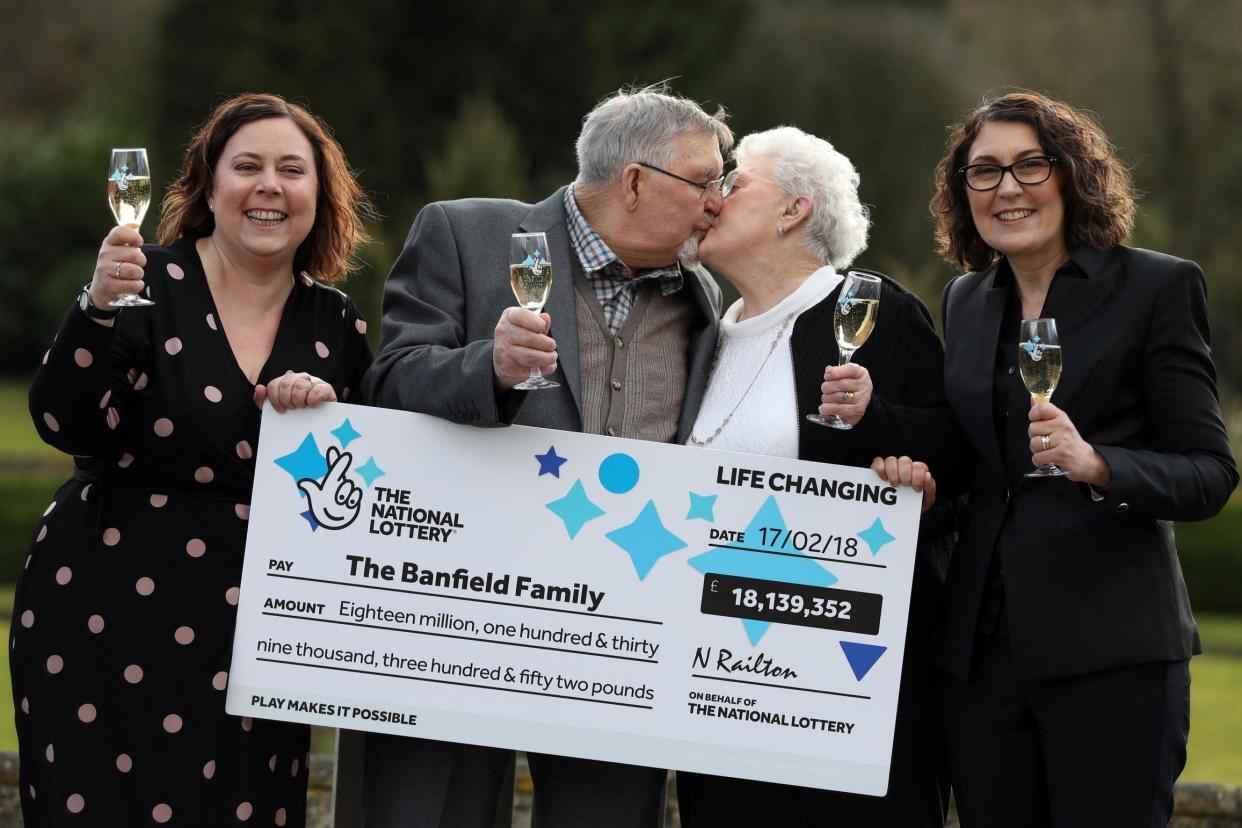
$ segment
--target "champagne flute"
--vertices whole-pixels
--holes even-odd
[[[839,365],[845,365],[850,362],[855,351],[864,344],[874,329],[877,320],[881,289],[881,278],[857,271],[849,271],[842,284],[834,313],[833,323],[835,336],[839,351]],[[816,413],[807,415],[807,419],[814,423],[841,430],[848,430],[854,427],[836,415],[826,418]]]
[[[516,233],[511,236],[510,249],[510,284],[520,306],[537,314],[541,312],[546,302],[552,282],[552,264],[549,258],[546,237],[543,232]],[[534,390],[559,387],[559,383],[544,378],[538,366],[532,368],[527,379],[513,388],[520,390]]]
[[[146,150],[142,148],[120,148],[112,150],[108,186],[108,200],[117,224],[136,228],[140,226],[150,204],[152,190]],[[123,295],[109,302],[110,307],[134,307],[154,305],[153,301],[132,293]]]
[[[1022,320],[1019,340],[1018,353],[1019,370],[1024,383],[1031,396],[1033,403],[1048,403],[1058,383],[1062,370],[1062,354],[1058,338],[1055,320],[1051,318]],[[1023,476],[1028,477],[1048,477],[1065,476],[1067,472],[1054,464],[1045,462]]]

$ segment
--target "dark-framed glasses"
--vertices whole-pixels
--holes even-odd
[[[1009,172],[1018,183],[1028,185],[1041,184],[1050,178],[1054,166],[1059,160],[1053,156],[1030,156],[1006,165],[984,163],[967,165],[958,169],[959,174],[963,175],[968,188],[977,191],[986,191],[994,189],[999,186],[1005,173]]]
[[[702,182],[695,181],[646,162],[635,162],[640,166],[660,173],[690,185],[700,190],[700,200],[705,199],[711,190],[721,191],[723,183],[727,177],[723,174],[716,178]]]

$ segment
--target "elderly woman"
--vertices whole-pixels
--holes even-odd
[[[928,465],[937,476],[961,445],[942,391],[942,350],[927,310],[917,298],[892,280],[883,278],[879,324],[852,364],[840,366],[831,322],[843,279],[839,273],[865,248],[869,218],[857,195],[859,178],[849,160],[824,141],[790,126],[745,136],[735,151],[737,166],[725,181],[723,207],[699,248],[704,263],[726,278],[742,296],[724,315],[716,364],[689,444],[855,466],[874,465],[883,477],[923,490],[925,503],[930,500]],[[679,803],[686,828],[741,824],[846,825],[941,826],[947,806],[947,787],[937,767],[921,637],[937,585],[932,558],[944,548],[934,510],[924,520],[903,673],[889,795],[877,798],[685,773],[678,774]],[[823,416],[836,414],[855,427],[846,431],[806,424],[803,417],[817,410]]]
[[[1185,763],[1189,708],[1188,660],[1200,647],[1169,521],[1203,520],[1220,510],[1239,480],[1218,403],[1209,345],[1204,275],[1195,263],[1122,245],[1136,213],[1130,178],[1098,124],[1088,114],[1042,95],[1019,92],[984,103],[954,128],[937,172],[932,206],[941,254],[969,272],[948,284],[943,301],[948,399],[977,456],[968,512],[948,575],[937,658],[948,674],[942,691],[951,773],[963,826],[1165,825],[1171,812],[1173,783]],[[1016,368],[1021,319],[1055,318],[1065,368],[1050,402],[1033,404]],[[1023,474],[1046,462],[1060,467],[1067,476],[1028,479]]]
[[[91,281],[69,311],[30,391],[31,411],[43,440],[75,456],[76,474],[59,491],[38,529],[15,593],[11,664],[19,743],[22,807],[26,826],[187,824],[299,826],[305,822],[308,727],[227,717],[224,704],[262,401],[282,410],[346,398],[371,360],[362,321],[345,295],[319,282],[336,282],[350,270],[368,206],[337,143],[308,111],[272,95],[243,95],[219,105],[187,149],[181,172],[164,199],[158,245],[145,245],[135,226],[117,226],[103,241]],[[121,294],[138,292],[154,298],[154,307],[116,311],[107,302]]]

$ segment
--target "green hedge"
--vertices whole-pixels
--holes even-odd
[[[69,473],[63,472],[54,477],[43,475],[0,476],[0,582],[10,583],[16,580],[38,523],[57,489],[68,479]]]
[[[1242,537],[1242,496],[1234,496],[1220,514],[1205,522],[1177,524],[1176,534],[1180,560],[1192,601],[1192,606],[1196,612],[1242,613],[1242,553],[1239,548]]]
[[[1192,599],[1192,605],[1197,612],[1242,613],[1242,554],[1238,549],[1242,535],[1242,496],[1233,498],[1222,513],[1208,521],[1190,524],[1179,524],[1176,528],[1181,563]],[[56,490],[67,479],[68,473],[61,473],[54,477],[24,475],[20,477],[0,476],[0,583],[13,581],[17,575],[38,522]]]

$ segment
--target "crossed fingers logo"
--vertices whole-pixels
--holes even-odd
[[[362,489],[346,476],[352,461],[352,455],[329,446],[326,453],[328,468],[322,479],[306,478],[297,481],[297,486],[306,496],[309,509],[320,527],[332,530],[344,529],[353,523],[359,515],[363,493]]]

